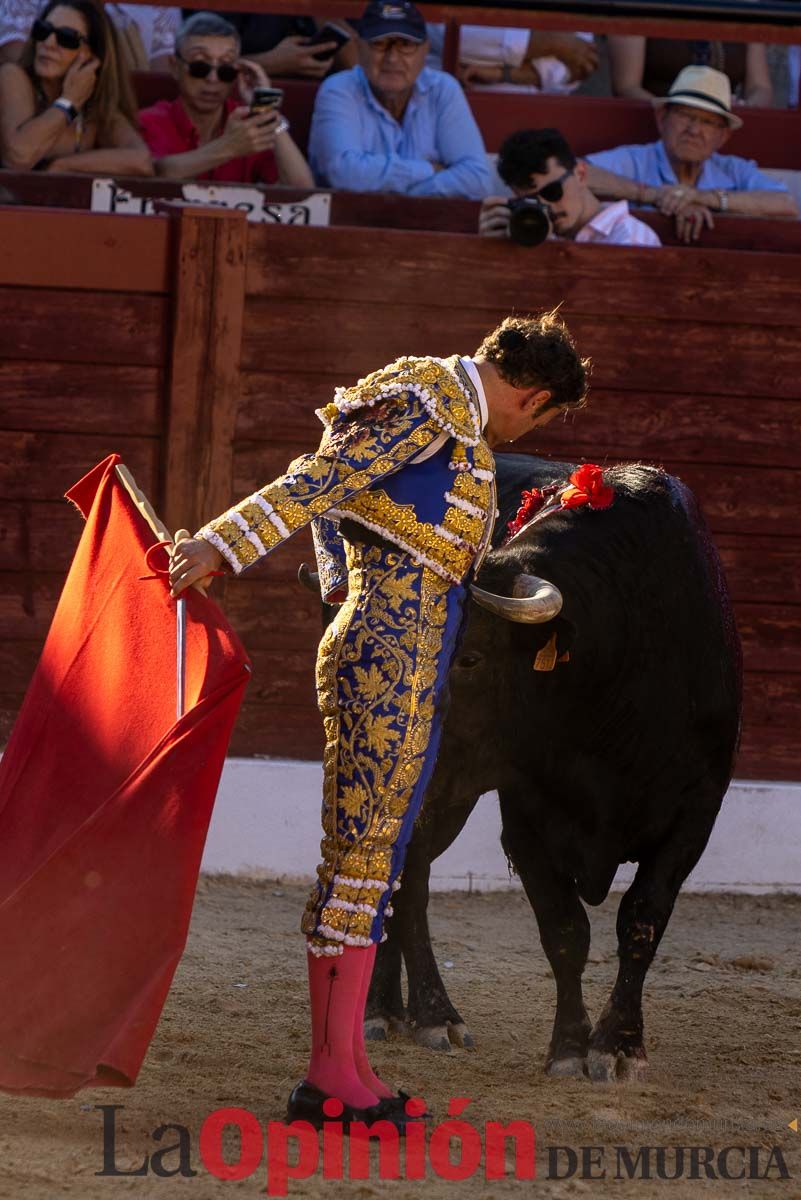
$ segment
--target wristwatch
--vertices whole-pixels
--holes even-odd
[[[79,111],[71,101],[62,96],[52,102],[52,107],[58,108],[66,115],[68,124],[72,124],[79,116]]]
[[[716,189],[718,200],[718,210],[723,213],[727,212],[729,205],[729,198],[728,191],[721,189]]]

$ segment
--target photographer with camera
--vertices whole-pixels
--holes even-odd
[[[183,24],[176,37],[176,49],[171,65],[180,93],[175,101],[161,101],[140,113],[140,127],[154,160],[156,174],[169,178],[314,187],[314,181],[308,164],[289,134],[289,123],[280,115],[281,90],[269,88],[269,81],[260,65],[240,57],[239,34],[226,19],[211,13],[196,13]],[[241,101],[231,94],[237,85]]]
[[[517,131],[501,145],[497,166],[498,174],[515,195],[513,199],[496,196],[487,197],[482,203],[478,230],[482,236],[507,237],[521,245],[538,245],[550,236],[582,242],[600,242],[613,245],[642,246],[660,246],[660,240],[651,228],[631,215],[625,200],[607,204],[600,202],[586,184],[586,165],[577,159],[561,133],[555,129]]]

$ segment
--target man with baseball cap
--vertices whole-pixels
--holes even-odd
[[[704,225],[713,228],[712,212],[764,217],[799,217],[797,205],[784,185],[760,172],[755,162],[719,152],[733,131],[741,127],[744,122],[731,111],[731,84],[726,74],[706,66],[688,66],[675,79],[667,96],[653,99],[660,140],[649,144],[622,146],[587,156],[587,183],[593,190],[611,198],[629,200],[639,205],[654,205],[665,214],[675,216],[678,236],[687,242],[697,239]]]
[[[318,91],[310,133],[309,156],[313,170],[320,184],[355,191],[391,191],[410,195],[449,196],[480,199],[491,190],[491,179],[482,138],[459,83],[450,75],[424,67],[428,46],[424,17],[410,0],[371,0],[359,24],[360,65],[327,78]]]

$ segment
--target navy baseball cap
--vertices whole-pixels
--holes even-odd
[[[426,26],[423,16],[410,0],[371,0],[358,24],[358,30],[361,38],[368,42],[387,37],[396,37],[422,44],[427,38]]]

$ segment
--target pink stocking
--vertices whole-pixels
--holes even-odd
[[[375,942],[365,953],[364,972],[359,996],[353,1032],[353,1046],[355,1063],[361,1082],[381,1098],[393,1097],[394,1093],[373,1071],[368,1060],[364,1039],[364,1015],[367,997],[372,976],[377,946]]]
[[[377,1102],[377,1094],[361,1079],[354,1055],[354,1021],[362,1022],[362,983],[369,955],[374,955],[375,948],[345,946],[341,955],[333,956],[307,954],[311,1011],[312,1049],[306,1080],[327,1095],[338,1097],[345,1103],[358,1108],[369,1107]]]

